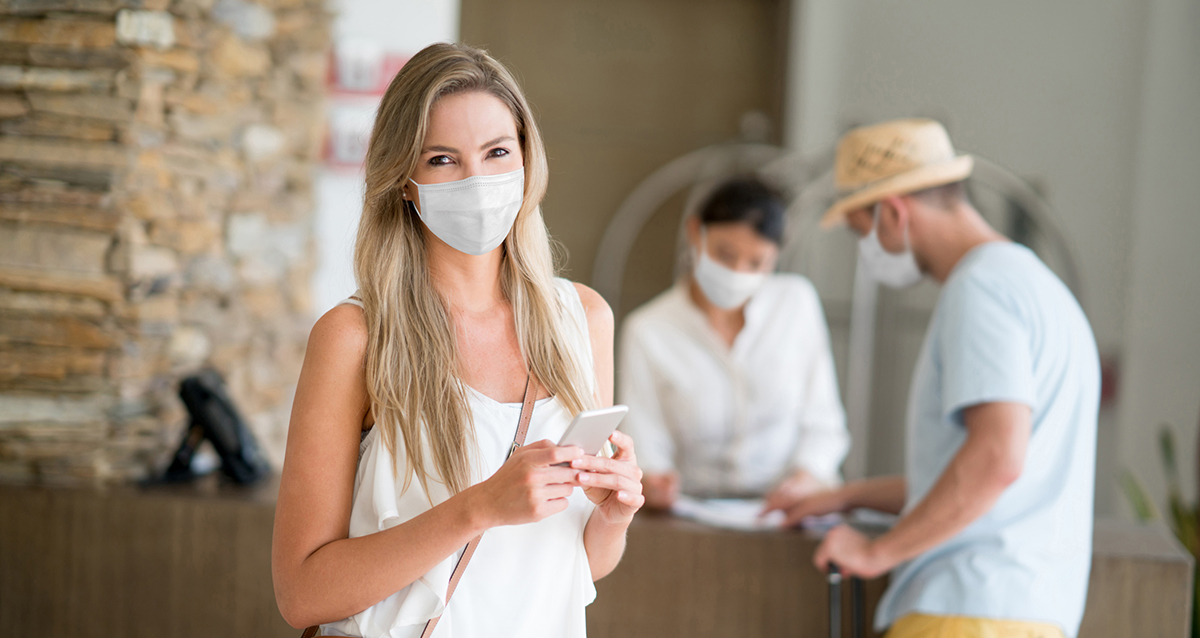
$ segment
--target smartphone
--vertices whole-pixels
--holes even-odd
[[[615,430],[629,410],[628,406],[622,405],[615,405],[611,407],[579,412],[558,442],[558,446],[567,446],[574,445],[580,447],[585,454],[594,455],[599,454],[608,438]]]

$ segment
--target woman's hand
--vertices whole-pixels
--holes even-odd
[[[842,487],[817,492],[798,498],[769,504],[764,510],[764,514],[774,510],[783,510],[786,515],[786,526],[798,525],[804,518],[834,513],[844,512],[852,507],[846,487]]]
[[[595,515],[601,516],[605,523],[616,525],[628,525],[634,514],[645,502],[642,492],[642,471],[637,467],[632,438],[617,430],[608,439],[618,450],[611,459],[599,456],[583,455],[571,460],[571,468],[577,471],[578,484],[583,486],[585,494],[596,506]]]
[[[785,508],[800,501],[805,498],[828,488],[826,484],[804,470],[796,470],[784,479],[770,492],[765,497],[765,511]]]
[[[643,475],[642,482],[646,506],[654,509],[669,510],[678,498],[680,490],[680,478],[678,473],[674,471],[669,472]]]
[[[568,505],[567,498],[580,483],[577,479],[578,471],[568,467],[555,467],[555,465],[579,459],[584,453],[576,446],[559,447],[548,440],[541,440],[517,449],[493,476],[471,488],[475,500],[472,509],[482,513],[486,527],[521,524],[539,521],[566,509]]]

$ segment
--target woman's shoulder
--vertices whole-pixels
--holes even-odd
[[[797,273],[783,272],[776,272],[771,274],[768,280],[768,284],[782,290],[784,290],[792,294],[816,294],[815,285],[806,277]]]
[[[613,329],[614,319],[612,309],[605,299],[597,292],[584,284],[570,281],[563,278],[556,278],[555,283],[562,289],[573,291],[578,298],[584,312],[590,332],[594,333],[598,330],[606,330],[610,333]]]
[[[802,304],[819,303],[819,295],[814,285],[807,277],[794,273],[774,273],[769,277],[765,286],[783,304]]]
[[[313,355],[347,358],[361,361],[365,355],[368,336],[366,321],[362,308],[356,305],[345,303],[334,307],[321,316],[312,328],[308,343],[308,352]]]

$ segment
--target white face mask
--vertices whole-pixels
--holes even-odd
[[[706,252],[706,235],[702,229],[700,240],[700,248],[697,252],[694,275],[699,286],[707,299],[717,307],[728,310],[740,307],[748,301],[750,297],[762,287],[768,276],[767,272],[749,273],[732,270],[714,261]]]
[[[524,168],[497,175],[479,175],[452,182],[422,185],[415,182],[422,211],[418,209],[418,215],[434,235],[456,250],[473,255],[481,255],[491,252],[504,241],[512,227],[523,201],[524,187]]]
[[[881,206],[877,203],[874,209],[874,221],[872,229],[868,235],[859,239],[858,247],[860,265],[866,268],[869,275],[877,281],[893,288],[906,288],[919,282],[922,276],[909,243],[907,227],[905,231],[905,249],[903,253],[895,254],[886,251],[880,242],[878,236],[879,221]]]

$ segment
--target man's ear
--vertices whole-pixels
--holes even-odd
[[[911,221],[912,210],[909,202],[904,197],[893,195],[880,200],[879,222],[881,226],[881,231],[886,232],[890,235],[895,233]]]

